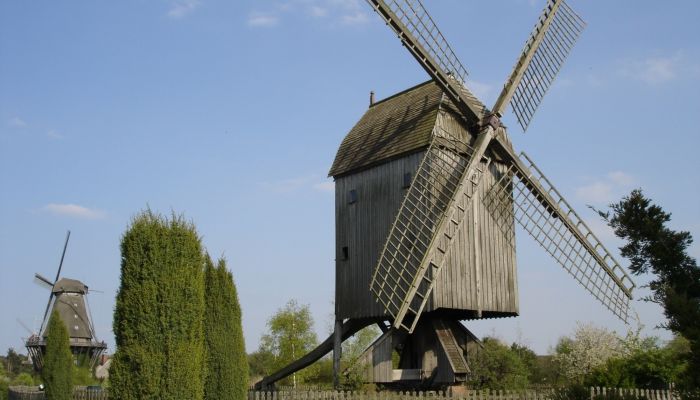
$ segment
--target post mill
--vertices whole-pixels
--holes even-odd
[[[419,0],[366,0],[433,79],[378,102],[370,101],[370,107],[341,143],[330,172],[335,181],[336,255],[335,333],[306,356],[262,380],[255,387],[263,388],[306,366],[333,350],[336,382],[342,341],[370,324],[378,323],[383,333],[362,355],[358,363],[366,382],[431,387],[459,384],[470,374],[469,359],[477,340],[460,321],[519,315],[515,244],[516,221],[577,281],[616,316],[627,322],[634,284],[625,271],[527,155],[515,152],[501,118],[509,105],[524,132],[586,23],[562,0],[549,0],[492,109],[488,108],[465,87],[467,72]],[[398,369],[391,363],[394,350],[399,353]]]

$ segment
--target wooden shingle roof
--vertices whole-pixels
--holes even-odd
[[[335,177],[371,167],[389,160],[424,149],[430,144],[431,136],[440,108],[453,111],[454,107],[434,81],[428,81],[377,102],[371,106],[346,136],[340,146],[328,175]],[[483,110],[483,105],[478,104]]]

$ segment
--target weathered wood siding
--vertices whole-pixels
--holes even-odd
[[[371,278],[387,236],[406,192],[403,186],[405,173],[414,175],[425,152],[420,151],[353,174],[336,177],[336,314],[338,318],[357,318],[386,316],[382,306],[375,301],[369,289]],[[484,174],[474,204],[461,226],[446,263],[437,279],[425,311],[444,309],[463,311],[462,318],[474,317],[475,312],[483,311],[489,316],[505,316],[518,314],[518,299],[516,265],[514,244],[508,241],[481,200],[506,167],[493,160],[488,172]],[[437,126],[458,137],[468,138],[469,134],[451,114],[441,111],[437,119]],[[357,201],[349,204],[349,193],[352,189],[356,191]],[[347,247],[347,259],[343,252]],[[509,221],[513,229],[514,221]]]
[[[518,314],[517,274],[514,243],[509,243],[482,201],[485,195],[507,168],[502,164],[492,161],[488,172],[483,175],[472,209],[467,214],[458,231],[456,241],[450,250],[446,263],[436,281],[430,301],[427,306],[427,312],[440,308]],[[451,114],[443,112],[439,116],[437,121],[438,127],[457,137],[468,137],[468,133],[463,127]],[[478,245],[479,264],[476,263]],[[509,223],[514,230],[514,220]]]
[[[386,238],[406,192],[404,185],[404,174],[410,173],[414,175],[425,152],[421,151],[354,174],[336,178],[335,184],[336,232],[336,314],[338,318],[380,317],[385,315],[383,307],[375,301],[369,290],[371,279]],[[357,202],[349,204],[349,193],[353,189],[357,194]],[[347,260],[343,250],[347,246]]]

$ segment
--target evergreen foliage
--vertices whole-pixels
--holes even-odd
[[[598,212],[612,228],[617,236],[626,242],[620,249],[623,256],[631,261],[630,270],[636,275],[651,273],[654,277],[649,286],[653,293],[647,300],[657,303],[663,307],[667,322],[665,326],[673,332],[686,338],[689,342],[688,367],[683,384],[690,390],[700,390],[700,316],[700,268],[694,258],[686,252],[694,240],[689,232],[672,230],[667,226],[672,216],[643,195],[642,191],[637,189],[617,203],[610,205],[611,212]]]
[[[117,297],[113,324],[117,348],[110,370],[110,398],[117,400],[156,399],[202,399],[204,391],[204,335],[203,330],[204,308],[204,263],[201,242],[194,226],[181,216],[173,215],[168,219],[147,209],[135,217],[122,238],[121,245],[121,282]]]
[[[236,289],[232,274],[226,268],[226,263],[222,257],[215,267],[210,257],[206,254],[205,261],[205,328],[206,366],[207,372],[205,385],[204,398],[210,400],[243,400],[247,397],[248,379],[248,366],[241,321],[241,312]]]
[[[72,396],[73,382],[72,384],[73,358],[70,348],[69,335],[65,325],[61,319],[57,311],[54,309],[51,315],[46,331],[46,347],[43,364],[42,375],[43,380],[46,386],[46,396],[47,400],[70,400]]]

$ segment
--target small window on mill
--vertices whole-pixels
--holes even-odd
[[[402,188],[405,189],[409,188],[411,184],[412,179],[412,175],[410,172],[406,172],[405,174],[404,172],[403,179]]]
[[[348,192],[348,204],[353,204],[357,202],[358,198],[357,191],[354,189],[353,189]]]
[[[349,256],[348,248],[349,247],[345,246],[343,247],[342,248],[342,260],[348,260]]]

